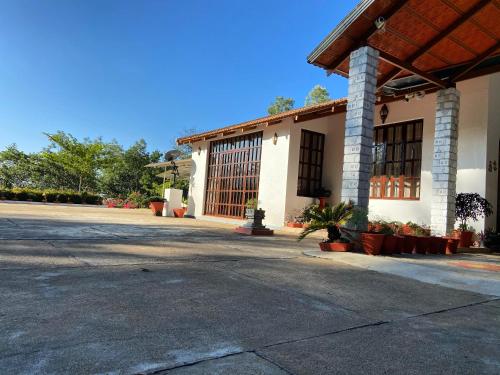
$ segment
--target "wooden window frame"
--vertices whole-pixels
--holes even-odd
[[[406,200],[415,201],[420,200],[421,192],[422,146],[423,140],[424,123],[423,119],[419,119],[408,121],[377,126],[374,130],[373,156],[372,175],[370,182],[370,199],[397,200]],[[418,150],[414,147],[419,147],[419,158],[414,155],[410,158],[407,157],[407,148],[413,146],[413,150]],[[399,175],[387,174],[389,164],[392,168],[399,163]],[[396,143],[396,138],[397,128],[401,128],[401,141]],[[379,157],[379,147],[383,147],[382,154],[382,162]],[[398,145],[400,147],[399,154],[399,161],[396,157],[396,150]],[[392,142],[388,142],[390,129],[392,129]],[[392,153],[388,159],[387,150],[390,146]],[[417,127],[420,126],[420,138],[417,137]],[[411,125],[411,140],[407,139]],[[378,143],[380,132],[382,135],[382,143]],[[405,196],[405,191],[409,186],[409,196]],[[376,170],[380,168],[382,173],[378,174]],[[406,171],[409,163],[410,171]]]
[[[323,169],[325,134],[304,129],[301,129],[301,137],[299,149],[299,160],[297,186],[297,196],[304,197],[317,198],[315,191],[311,191],[311,182],[315,183],[313,190],[317,190],[322,187]],[[306,135],[310,136],[308,144],[305,144]],[[319,168],[319,175],[315,174],[314,169]],[[303,188],[302,181],[305,181],[305,186],[308,188]],[[312,156],[317,153],[316,157],[314,161]],[[319,146],[315,148],[315,142]]]
[[[243,219],[245,215],[246,202],[250,199],[258,199],[263,132],[256,132],[210,142],[210,150],[207,160],[207,173],[205,195],[204,214],[210,216]]]

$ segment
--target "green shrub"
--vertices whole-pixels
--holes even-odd
[[[82,203],[82,197],[79,193],[69,192],[66,194],[67,202],[71,203],[80,204]]]
[[[5,189],[1,189],[3,190],[0,190],[0,199],[5,200],[10,200],[14,199],[15,194],[10,190]]]
[[[45,192],[44,190],[44,195],[45,201],[50,203],[55,202],[58,194],[58,192],[51,190],[46,190]]]
[[[81,196],[82,200],[82,203],[94,205],[98,205],[102,203],[102,198],[98,195],[90,193],[84,192],[83,192]]]
[[[15,191],[15,199],[19,201],[27,201],[29,196],[28,192],[24,190],[18,190],[20,191]]]
[[[42,202],[44,199],[43,193],[41,191],[35,190],[30,190],[26,191],[28,197],[26,198],[29,200],[31,200],[35,202]]]
[[[61,203],[67,203],[68,199],[67,194],[61,192],[57,194],[56,198],[56,202]]]

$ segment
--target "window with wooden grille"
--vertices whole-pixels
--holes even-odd
[[[421,185],[420,181],[421,169],[423,120],[416,120],[407,122],[380,126],[377,126],[374,131],[373,164],[372,175],[370,183],[370,199],[402,199],[415,200],[420,198],[420,191]]]
[[[325,135],[323,134],[306,130],[302,130],[301,137],[299,162],[297,196],[316,197],[318,189],[322,187],[322,178],[323,160]]]
[[[205,214],[208,215],[235,218],[244,218],[245,212],[245,205],[247,201],[258,198],[259,179],[262,141],[262,132],[258,132],[211,142],[208,160],[207,183],[205,206]]]

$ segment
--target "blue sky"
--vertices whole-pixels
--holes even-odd
[[[265,115],[268,104],[278,95],[293,97],[297,106],[302,106],[308,91],[316,84],[325,85],[333,98],[346,95],[346,80],[336,76],[327,77],[324,71],[306,63],[306,57],[337,23],[356,5],[357,1],[303,0],[256,0],[252,1],[212,0],[0,0],[0,150],[12,143],[29,152],[40,150],[47,142],[42,132],[66,131],[79,138],[102,136],[104,140],[115,139],[126,146],[141,138],[146,140],[151,149],[168,150],[172,139],[189,127],[201,131],[229,125]]]

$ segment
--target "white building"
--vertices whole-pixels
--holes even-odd
[[[475,225],[477,230],[500,227],[497,216],[500,125],[500,28],[478,27],[479,19],[485,26],[490,19],[500,19],[500,10],[495,3],[480,1],[458,11],[447,6],[436,8],[434,2],[416,2],[371,0],[361,2],[309,56],[309,62],[349,78],[349,92],[347,98],[298,109],[179,139],[180,144],[191,143],[193,147],[188,213],[198,218],[216,218],[230,222],[243,218],[245,202],[258,196],[259,206],[266,210],[266,224],[273,227],[282,227],[287,219],[315,200],[318,187],[331,190],[330,204],[352,198],[358,206],[368,206],[370,217],[431,225],[435,233],[443,234],[450,231],[454,223],[454,196],[456,192],[476,192],[487,198],[495,208],[495,214]],[[472,37],[458,37],[468,27]],[[403,26],[419,20],[419,28]],[[441,23],[437,24],[436,11]]]

